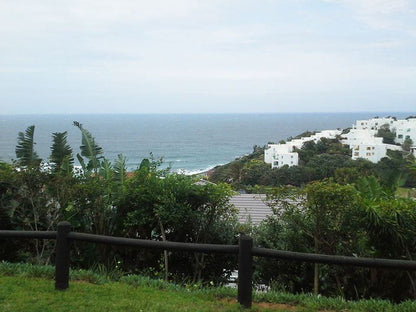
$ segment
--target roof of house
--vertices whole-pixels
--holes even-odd
[[[262,194],[239,194],[231,197],[230,201],[238,210],[238,219],[240,223],[245,223],[250,222],[253,224],[258,224],[268,216],[272,215],[272,211],[270,207],[265,203],[266,195]]]

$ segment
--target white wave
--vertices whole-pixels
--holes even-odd
[[[177,169],[173,171],[180,174],[189,175],[197,175],[204,174],[210,170],[218,166],[223,165],[221,164],[216,164],[218,165],[213,165],[208,167],[204,169],[196,169],[192,170],[182,169]]]

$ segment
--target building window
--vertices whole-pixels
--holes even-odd
[[[370,150],[371,150],[371,147],[368,147],[365,149]]]
[[[400,133],[398,136],[398,139],[402,139],[403,137],[402,133],[401,135]]]
[[[405,139],[410,139],[410,137],[411,136],[407,135],[406,134]]]
[[[278,164],[278,161],[276,161],[272,164],[275,166],[278,166],[279,162]]]
[[[371,153],[366,153],[366,156],[371,156]]]
[[[412,130],[409,128],[408,127],[407,132],[410,132]]]
[[[359,156],[359,154],[360,153],[356,152],[355,151],[354,156]]]

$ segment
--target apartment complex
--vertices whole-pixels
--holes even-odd
[[[342,142],[350,147],[352,151],[352,159],[364,158],[376,163],[387,156],[387,151],[390,150],[402,151],[403,150],[400,144],[402,144],[406,141],[413,144],[410,149],[413,154],[415,153],[414,143],[416,142],[416,118],[410,117],[402,120],[398,120],[394,117],[387,117],[383,118],[374,118],[367,120],[357,120],[350,131],[350,132],[344,135]],[[383,143],[383,138],[379,137],[376,137],[378,130],[383,129],[388,129],[395,134],[394,142],[398,145]]]
[[[411,139],[415,145],[416,143],[416,117],[409,117],[405,119],[398,120],[394,117],[387,117],[383,118],[374,118],[367,120],[357,120],[355,124],[353,125],[352,130],[364,130],[377,132],[381,127],[387,127],[390,131],[394,132],[396,136],[395,141],[398,144],[403,144],[406,139]]]
[[[387,150],[402,150],[402,147],[398,145],[387,144],[383,143],[383,138],[377,136],[376,138],[377,130],[371,128],[367,129],[353,128],[348,133],[343,135],[342,138],[343,138],[342,143],[349,146],[351,150],[351,157],[355,160],[359,158],[363,158],[375,163],[379,161],[387,155]]]
[[[348,133],[341,135],[342,143],[350,147],[352,159],[363,158],[375,163],[387,156],[387,150],[399,151],[403,151],[401,144],[406,142],[410,144],[410,152],[416,157],[416,117],[409,117],[402,120],[398,120],[394,117],[386,117],[382,118],[374,118],[367,120],[357,120]],[[264,154],[264,159],[265,163],[271,164],[272,168],[278,168],[286,165],[291,166],[298,165],[299,158],[296,149],[301,149],[304,143],[311,141],[317,142],[322,138],[332,139],[342,134],[340,130],[326,130],[317,133],[309,137],[304,137],[292,140],[283,144],[269,144]],[[394,142],[397,144],[389,144],[383,143],[383,138],[376,136],[380,129],[388,129],[395,134]]]
[[[298,165],[299,159],[298,152],[297,154],[296,149],[301,149],[303,145],[307,142],[312,141],[316,143],[322,138],[334,139],[337,136],[341,134],[341,130],[326,130],[316,133],[311,136],[307,137],[303,137],[298,139],[294,139],[285,143],[279,144],[269,144],[264,154],[264,159],[265,163],[271,164],[272,168],[279,168],[286,165],[289,166],[294,166]]]

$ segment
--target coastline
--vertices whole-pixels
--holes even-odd
[[[209,175],[216,166],[226,164],[252,151],[254,145],[264,146],[269,142],[278,142],[308,130],[310,131],[350,127],[356,119],[367,119],[377,115],[393,115],[400,118],[416,113],[370,113],[321,113],[271,114],[185,115],[95,115],[33,115],[3,116],[0,125],[0,160],[6,162],[16,158],[15,154],[18,132],[23,132],[29,125],[35,125],[35,148],[38,155],[45,161],[49,160],[52,133],[67,131],[69,145],[73,148],[74,157],[78,153],[81,142],[81,134],[72,124],[72,120],[78,120],[94,136],[96,143],[102,147],[104,152],[103,156],[113,163],[121,153],[127,160],[128,171],[134,171],[139,165],[142,159],[149,158],[150,152],[157,158],[163,157],[164,161],[163,167],[171,166],[173,171],[191,175]]]

